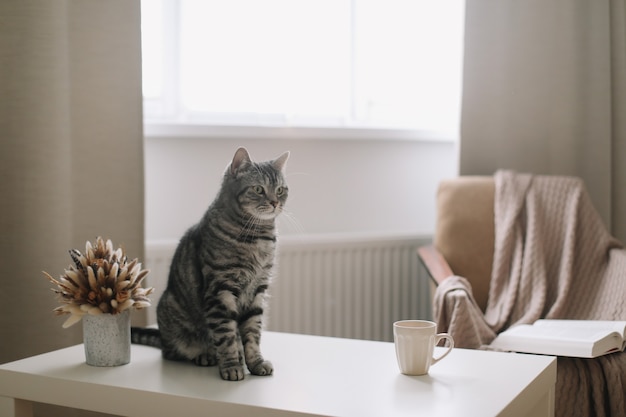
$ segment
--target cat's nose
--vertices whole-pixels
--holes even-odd
[[[279,202],[277,201],[270,201],[270,203],[275,209],[278,206]]]

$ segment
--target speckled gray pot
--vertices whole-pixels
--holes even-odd
[[[116,315],[108,314],[93,315],[87,314],[82,317],[83,324],[83,335],[86,360],[86,364],[94,366],[117,366],[126,364],[130,362],[130,311],[126,310]]]

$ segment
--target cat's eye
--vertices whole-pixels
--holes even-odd
[[[258,186],[254,186],[254,192],[260,195],[262,195],[264,192],[264,190],[262,186],[256,185]]]
[[[279,196],[283,195],[284,191],[284,188],[282,187],[278,187],[276,190],[276,195]]]

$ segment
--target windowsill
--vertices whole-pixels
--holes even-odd
[[[168,137],[177,138],[187,137],[213,139],[290,139],[353,140],[395,140],[418,141],[429,141],[447,143],[458,142],[458,133],[452,132],[432,131],[409,129],[377,128],[360,128],[356,127],[342,128],[314,127],[283,127],[261,126],[236,126],[178,123],[166,123],[144,122],[144,137]]]

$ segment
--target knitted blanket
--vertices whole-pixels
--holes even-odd
[[[509,171],[498,171],[495,175],[495,250],[488,304],[484,315],[474,301],[469,282],[461,277],[450,277],[436,289],[434,301],[434,316],[440,331],[452,334],[456,346],[470,348],[486,348],[498,333],[515,324],[532,323],[539,318],[567,319],[626,320],[626,251],[618,241],[611,237],[593,206],[582,181],[577,178],[520,174]],[[626,353],[620,352],[593,359],[569,358],[558,357],[556,397],[556,415],[626,416]]]

